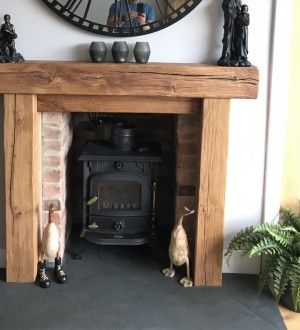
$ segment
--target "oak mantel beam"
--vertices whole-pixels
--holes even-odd
[[[10,64],[0,64],[0,93],[79,95],[128,96],[161,97],[212,98],[257,98],[259,75],[256,67],[242,68],[207,65],[177,63],[149,63],[145,65],[134,63],[101,63],[81,62],[29,61],[24,63]]]

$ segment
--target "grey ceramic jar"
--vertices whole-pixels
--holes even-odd
[[[151,51],[150,47],[148,42],[136,42],[134,49],[134,55],[136,62],[141,63],[147,63],[149,59]]]
[[[105,42],[95,42],[97,41],[91,42],[91,43],[89,51],[91,60],[98,63],[100,62],[104,62],[106,56],[107,50]]]
[[[114,62],[121,63],[123,63],[127,61],[128,54],[129,52],[129,48],[126,42],[124,41],[117,41],[113,43],[112,50],[112,55]]]

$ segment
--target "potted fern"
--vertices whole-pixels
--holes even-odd
[[[248,227],[236,234],[230,243],[225,256],[228,263],[234,251],[242,251],[243,255],[256,256],[262,256],[263,260],[259,278],[259,290],[260,292],[267,283],[272,283],[274,296],[277,301],[281,300],[287,307],[297,312],[300,312],[300,214],[296,214],[290,209],[281,210],[279,223],[273,224],[262,224],[256,227]]]

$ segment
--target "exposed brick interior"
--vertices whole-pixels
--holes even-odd
[[[182,214],[183,206],[195,209],[195,184],[198,174],[198,157],[199,143],[198,139],[200,126],[198,115],[176,115],[171,122],[170,118],[156,115],[138,116],[114,115],[120,120],[127,120],[136,125],[137,135],[142,141],[155,141],[161,144],[166,163],[160,170],[160,179],[164,188],[158,197],[158,207],[165,208],[165,202],[175,204],[175,214],[176,218]],[[81,174],[80,163],[76,162],[83,145],[88,141],[96,138],[95,133],[78,127],[79,123],[87,119],[86,115],[77,114],[72,120],[75,134],[72,148],[70,149],[74,131],[70,128],[71,118],[71,113],[43,113],[42,122],[42,172],[43,176],[42,195],[43,204],[42,213],[42,228],[47,224],[49,204],[53,203],[55,207],[54,219],[59,226],[61,233],[61,254],[64,250],[67,216],[67,181],[68,153],[71,149],[71,174],[73,178],[73,197],[71,198],[72,210],[70,214],[73,222],[82,222],[78,216],[81,212],[82,202],[80,197],[81,193]],[[195,216],[191,216],[184,221],[184,226],[188,234],[192,250],[195,225]],[[159,217],[163,219],[161,226],[163,231],[166,224],[168,229],[174,224],[166,218],[174,215],[168,207]],[[168,189],[172,184],[171,164],[175,162],[171,155],[175,152],[176,189]],[[173,196],[167,196],[173,190]],[[174,130],[171,123],[174,122]],[[175,142],[174,151],[172,146]]]
[[[199,173],[198,172],[199,133],[200,127],[199,122],[200,120],[199,115],[178,115],[176,119],[175,128],[176,163],[176,205],[175,214],[177,219],[182,213],[182,209],[186,206],[191,209],[195,209],[195,194],[188,189],[186,193],[179,188],[186,186],[189,188],[195,187]],[[196,221],[195,215],[192,215],[184,220],[184,226],[189,237],[190,244],[193,245],[194,241],[195,221]]]
[[[54,219],[60,229],[61,237],[61,243],[60,252],[62,255],[65,247],[65,236],[67,216],[66,200],[67,196],[66,182],[67,178],[67,156],[72,139],[72,131],[70,127],[70,113],[63,113],[59,112],[53,113],[48,112],[42,114],[42,202],[42,228],[44,228],[48,221],[48,214],[49,206],[52,202],[55,208]]]

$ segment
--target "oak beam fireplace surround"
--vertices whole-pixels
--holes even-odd
[[[199,140],[199,177],[195,178],[197,218],[195,234],[194,267],[193,276],[195,285],[212,286],[220,286],[222,282],[223,231],[228,137],[228,123],[230,103],[230,98],[256,98],[258,91],[258,71],[256,67],[244,68],[220,67],[208,65],[151,63],[144,65],[132,63],[126,64],[75,62],[53,62],[36,61],[19,64],[0,64],[0,93],[4,94],[4,132],[6,219],[6,278],[8,282],[33,282],[36,276],[38,257],[39,233],[41,206],[41,112],[88,112],[188,114],[200,113],[200,134],[194,138]]]

